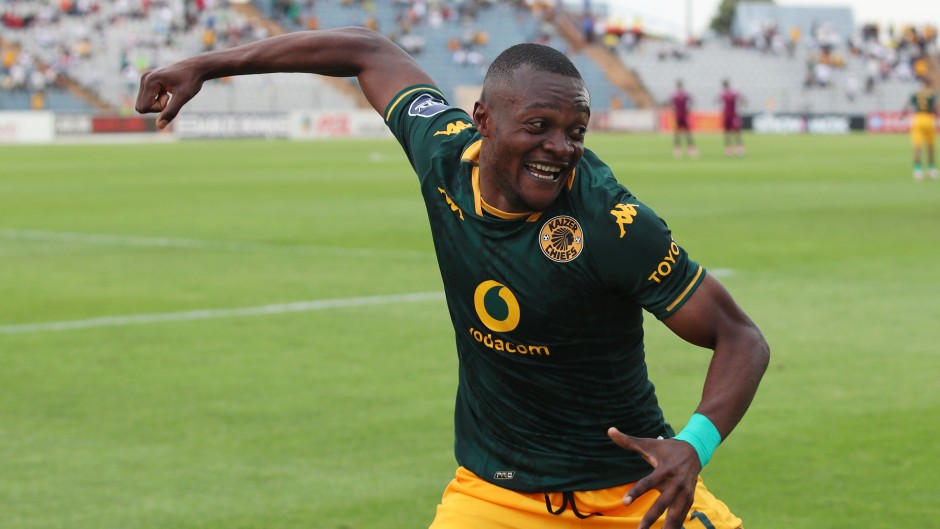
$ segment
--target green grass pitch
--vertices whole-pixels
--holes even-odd
[[[453,469],[451,418],[456,376],[452,331],[442,299],[397,300],[396,295],[442,291],[423,207],[407,160],[392,140],[306,142],[250,141],[0,147],[0,526],[7,529],[408,529],[426,527]],[[702,158],[674,160],[668,135],[592,135],[587,142],[613,167],[620,181],[668,221],[678,242],[721,279],[764,331],[773,349],[771,365],[749,414],[704,470],[706,482],[753,529],[934,527],[940,512],[940,420],[940,182],[913,182],[906,136],[747,136],[747,158],[724,158],[719,136],[699,136]],[[681,428],[698,400],[709,355],[681,342],[648,317],[648,359],[668,420]],[[323,300],[365,300],[318,305]]]

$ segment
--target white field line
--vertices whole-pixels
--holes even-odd
[[[208,309],[178,312],[115,316],[106,316],[87,319],[36,323],[0,325],[0,334],[17,334],[88,329],[98,327],[136,325],[238,317],[275,315],[279,314],[359,307],[444,300],[443,292],[418,292],[413,293],[293,302],[289,303],[227,309]]]
[[[239,252],[273,252],[293,254],[369,258],[375,257],[384,258],[395,258],[409,260],[424,260],[433,259],[433,252],[384,250],[372,249],[284,245],[230,241],[220,241],[193,239],[133,236],[106,234],[9,229],[0,229],[0,239],[78,244],[87,244],[126,247],[188,249]]]
[[[708,269],[708,273],[716,277],[722,278],[723,277],[730,277],[736,274],[735,273],[734,269],[728,268],[716,268],[712,269]]]

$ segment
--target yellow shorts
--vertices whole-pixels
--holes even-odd
[[[641,519],[657,498],[658,492],[652,491],[640,497],[629,506],[623,506],[622,498],[632,485],[625,485],[607,489],[573,493],[574,509],[569,501],[567,507],[559,515],[549,513],[544,493],[518,493],[486,482],[461,466],[445,491],[430,529],[543,529],[547,527],[569,529],[611,528],[626,529],[637,527]],[[692,507],[684,523],[685,529],[740,529],[743,521],[730,512],[729,508],[710,493],[699,478]],[[558,511],[566,501],[562,493],[550,493],[548,497],[553,511]],[[661,529],[665,519],[665,514],[652,526],[656,529]]]
[[[921,147],[934,144],[936,135],[936,124],[934,116],[928,113],[916,113],[913,117],[911,124],[911,131],[910,131],[912,143],[914,147]]]

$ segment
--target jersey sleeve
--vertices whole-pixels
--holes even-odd
[[[604,252],[604,262],[601,268],[606,279],[658,319],[662,320],[673,314],[688,300],[704,279],[705,271],[703,267],[691,259],[687,252],[673,239],[672,234],[665,221],[658,217],[654,211],[626,192],[615,197],[609,207],[608,228],[600,234]]]
[[[464,110],[450,105],[438,89],[430,85],[416,85],[407,88],[397,94],[386,108],[383,116],[387,125],[403,148],[412,166],[420,177],[428,172],[431,166],[431,161],[435,154],[441,151],[443,144],[465,133],[468,129],[473,130],[473,121]]]

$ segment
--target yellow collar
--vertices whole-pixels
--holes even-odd
[[[503,211],[486,203],[483,199],[480,188],[479,159],[483,139],[480,139],[466,147],[461,157],[461,161],[472,164],[472,185],[474,200],[474,208],[477,215],[484,216],[484,211],[495,217],[507,220],[518,220],[526,218],[526,222],[535,222],[540,218],[543,212],[535,212],[513,213]],[[569,178],[567,185],[568,190],[572,189],[575,177],[576,170],[573,170]]]

